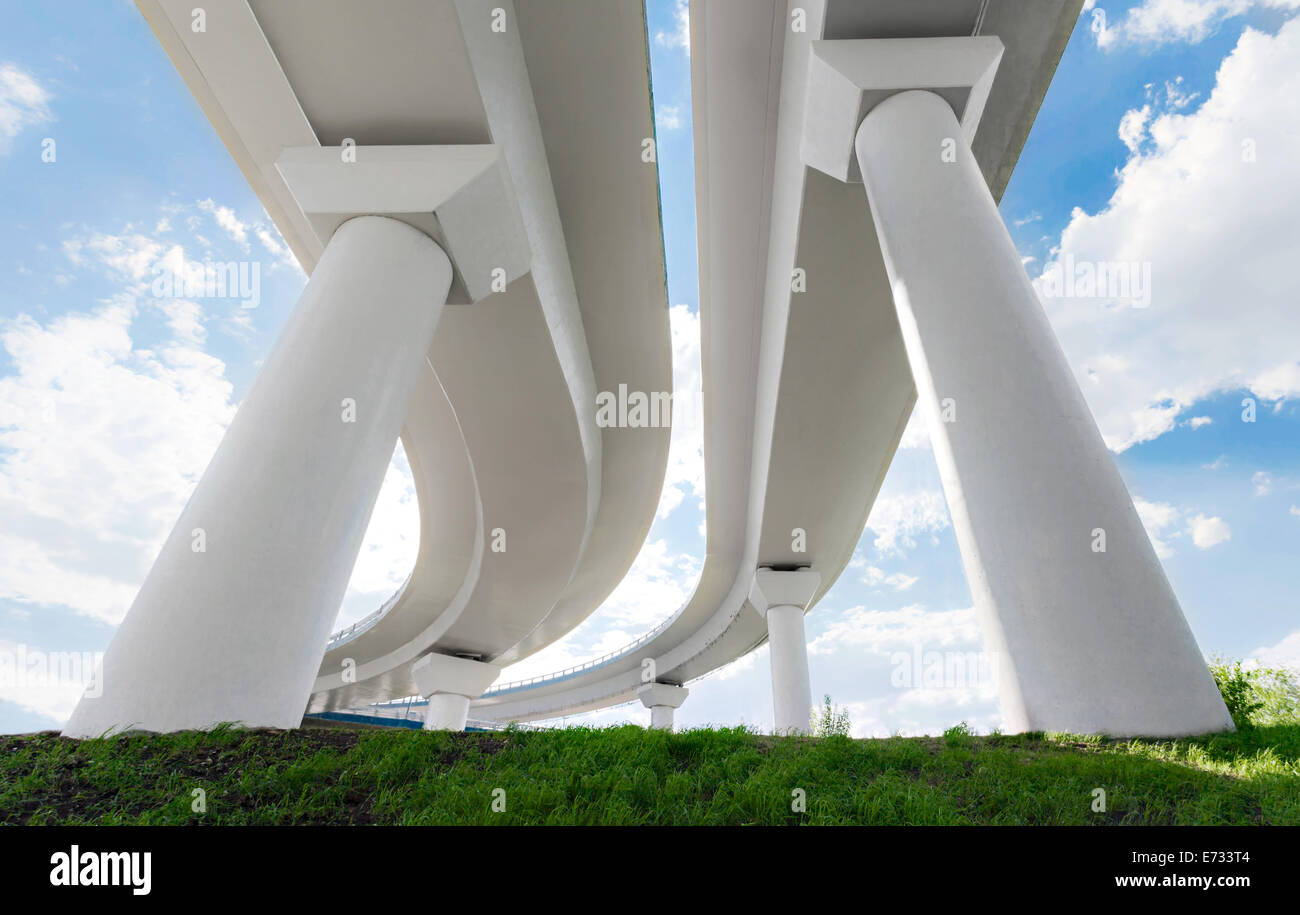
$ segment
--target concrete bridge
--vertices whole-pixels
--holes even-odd
[[[597,422],[597,399],[613,392],[670,393],[671,361],[643,9],[637,0],[392,0],[377,6],[342,0],[213,0],[198,31],[188,0],[137,0],[142,12],[310,278],[303,296],[105,655],[101,697],[81,701],[66,730],[80,737],[128,726],[170,731],[231,721],[292,728],[304,717],[421,695],[427,728],[545,719],[640,699],[666,728],[693,681],[769,642],[776,731],[805,731],[811,702],[803,620],[847,565],[915,403],[924,410],[986,646],[997,656],[1005,729],[1169,736],[1231,728],[1231,720],[996,209],[1080,8],[1081,0],[701,0],[690,5],[703,365],[707,555],[696,593],[649,636],[598,662],[521,683],[497,683],[501,669],[554,642],[596,610],[627,572],[653,520],[667,462],[667,427]],[[398,435],[410,459],[421,509],[420,555],[404,588],[366,620],[329,634]]]

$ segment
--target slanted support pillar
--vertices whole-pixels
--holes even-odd
[[[412,675],[420,694],[429,701],[423,729],[461,731],[465,729],[470,703],[488,689],[501,672],[498,666],[471,659],[432,653],[420,657],[412,666]]]
[[[646,684],[638,688],[637,693],[639,699],[651,712],[650,728],[672,731],[674,726],[674,710],[682,705],[689,694],[689,690],[681,686],[656,682]]]
[[[1159,736],[1195,734],[1232,728],[1228,713],[1122,480],[1028,277],[948,102],[929,91],[909,91],[889,98],[867,115],[856,135],[856,152],[884,256],[906,349],[927,418],[941,478],[987,647],[999,655],[999,683],[1007,729]],[[945,162],[939,152],[946,138],[956,138],[956,161]]]
[[[927,421],[953,525],[988,651],[996,654],[1005,727],[1011,731],[1050,730],[1130,736],[1175,736],[1231,729],[1232,722],[1013,243],[969,146],[1002,50],[996,38],[946,38],[819,43],[810,70],[810,90],[823,100],[804,127],[804,161],[849,182],[860,174],[871,212],[888,276],[907,354]]]
[[[107,650],[98,682],[100,695],[81,699],[64,731],[67,736],[90,737],[125,727],[163,731],[209,728],[224,721],[291,729],[299,724],[337,612],[454,275],[447,255],[428,235],[391,217],[363,216],[344,222],[329,240],[293,314],[244,400]]]
[[[283,150],[276,167],[323,250],[301,298],[106,652],[95,698],[83,697],[63,733],[84,738],[126,727],[160,731],[209,728],[222,722],[288,728],[299,725],[374,505],[443,309],[449,300],[469,304],[493,294],[496,280],[512,281],[530,269],[531,252],[501,151],[493,145],[356,147],[357,161],[346,161],[336,148],[315,146]],[[458,701],[438,700],[447,720],[465,720]]]
[[[805,734],[809,732],[812,703],[804,621],[804,615],[820,584],[820,574],[809,569],[782,571],[758,569],[749,596],[749,603],[767,621],[774,717],[774,734]]]

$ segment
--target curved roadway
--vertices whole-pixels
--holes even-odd
[[[646,658],[660,682],[685,684],[738,659],[767,640],[766,624],[746,603],[756,568],[810,566],[822,574],[814,605],[849,562],[915,402],[915,391],[864,192],[804,166],[799,151],[809,42],[819,39],[998,34],[1007,48],[973,148],[996,197],[1001,195],[1077,15],[1079,0],[1048,0],[1030,16],[1012,0],[947,0],[943,2],[824,0],[804,4],[807,31],[792,31],[785,3],[774,0],[710,0],[691,6],[691,42],[705,414],[707,553],[701,580],[690,601],[662,626],[617,655],[574,672],[494,687],[472,705],[473,716],[523,722],[577,713],[635,700]],[[805,552],[792,549],[796,528],[806,537]],[[791,291],[796,268],[803,271],[804,291]]]

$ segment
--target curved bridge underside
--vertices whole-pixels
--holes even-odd
[[[671,353],[653,138],[644,5],[632,0],[213,0],[199,30],[189,0],[137,0],[140,8],[304,269],[315,274],[283,343],[314,372],[305,388],[290,358],[216,460],[200,509],[230,527],[225,544],[262,543],[259,555],[214,557],[197,580],[226,584],[252,568],[240,608],[216,586],[179,615],[173,590],[198,574],[176,531],[109,651],[119,671],[153,664],[157,640],[191,647],[157,667],[209,704],[187,718],[159,709],[163,726],[204,725],[233,709],[275,724],[297,714],[311,674],[309,714],[424,694],[428,728],[558,717],[641,698],[655,727],[669,727],[683,687],[770,641],[777,731],[805,730],[810,702],[803,617],[848,565],[915,403],[922,402],[981,626],[998,666],[1009,728],[1159,736],[1231,726],[1226,711],[996,208],[1083,4],[1076,0],[696,0],[690,10],[706,475],[707,557],[692,599],[634,647],[571,672],[488,688],[501,669],[554,642],[595,611],[627,572],[653,521],[667,462],[669,429],[598,427],[597,396],[606,392],[671,393]],[[328,607],[344,594],[343,556],[354,558],[410,390],[402,433],[419,497],[422,541],[410,579],[382,609],[322,644]],[[377,407],[370,437],[340,431],[329,412],[293,411],[329,385],[343,362]],[[1078,532],[1104,521],[1121,549],[1080,560]],[[269,535],[296,522],[321,534],[297,555]],[[136,671],[121,707],[161,705]],[[965,423],[939,420],[941,396],[961,392]],[[368,289],[386,289],[396,304],[361,312]],[[239,656],[250,672],[236,685],[219,662]],[[221,643],[213,659],[192,654],[205,639]],[[340,493],[338,517],[311,509]],[[262,489],[235,484],[270,470]],[[251,652],[250,631],[275,634]],[[249,505],[220,505],[232,489]]]
[[[347,0],[229,0],[208,5],[205,31],[191,30],[191,4],[174,0],[140,0],[139,6],[306,271],[312,271],[325,243],[275,164],[283,149],[345,147],[495,144],[504,158],[530,249],[531,270],[500,293],[443,312],[401,434],[419,497],[421,543],[415,568],[401,591],[365,623],[332,638],[313,688],[309,710],[345,707],[412,694],[411,661],[431,651],[505,665],[522,658],[564,635],[602,602],[629,568],[653,520],[667,459],[668,428],[600,429],[594,422],[597,391],[671,392],[671,355],[655,168],[641,159],[642,139],[653,136],[644,12],[640,3],[389,0],[379,9]]]
[[[597,607],[627,571],[653,519],[667,458],[668,429],[597,429],[594,419],[595,392],[608,390],[671,391],[671,362],[655,171],[640,159],[640,139],[653,135],[644,18],[638,5],[583,2],[561,6],[521,2],[512,9],[520,46],[513,52],[487,26],[493,4],[457,3],[459,26],[450,34],[464,42],[465,85],[482,98],[483,130],[504,149],[534,256],[531,274],[482,302],[445,311],[402,438],[416,478],[421,511],[421,547],[412,577],[383,614],[355,637],[334,640],[324,659],[308,711],[342,708],[416,693],[410,670],[412,661],[431,650],[503,665],[519,660],[562,636]],[[428,8],[417,3],[412,22]]]
[[[647,658],[658,682],[685,684],[738,659],[767,640],[768,625],[747,600],[756,568],[814,568],[822,577],[811,602],[819,600],[850,560],[917,397],[872,219],[861,195],[801,162],[799,145],[810,43],[820,39],[963,36],[994,30],[1007,48],[972,149],[991,189],[1000,197],[1079,10],[1075,0],[1039,4],[1031,16],[1011,2],[858,2],[834,0],[804,3],[807,32],[792,31],[786,3],[775,0],[710,0],[691,6],[691,44],[705,401],[707,555],[698,590],[665,626],[624,654],[573,675],[496,686],[471,706],[479,719],[526,721],[577,713],[636,700]],[[804,534],[806,551],[792,549],[796,529]],[[802,270],[802,291],[792,289],[796,269]]]

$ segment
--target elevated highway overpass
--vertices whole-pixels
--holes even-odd
[[[655,171],[642,154],[653,134],[643,7],[635,0],[394,0],[377,8],[339,0],[227,0],[209,5],[205,30],[196,32],[188,2],[138,0],[147,19],[311,279],[301,302],[105,657],[103,697],[83,700],[67,729],[78,737],[129,724],[163,731],[233,720],[275,726],[417,694],[427,699],[425,727],[464,727],[467,718],[532,722],[640,699],[667,728],[690,683],[770,642],[776,730],[805,730],[810,702],[803,619],[847,566],[915,403],[925,412],[981,626],[998,661],[1007,728],[1178,735],[1232,725],[995,208],[1080,10],[1081,0],[703,0],[690,6],[702,341],[707,554],[695,594],[660,626],[624,651],[557,675],[495,686],[500,670],[553,642],[594,612],[625,574],[649,528],[663,481],[668,429],[599,427],[594,408],[600,391],[670,392],[671,366]],[[409,455],[422,513],[420,554],[405,587],[367,620],[331,636],[329,630],[398,433]],[[1108,532],[1111,552],[1088,549],[1095,529]],[[361,422],[339,422],[349,400]]]

